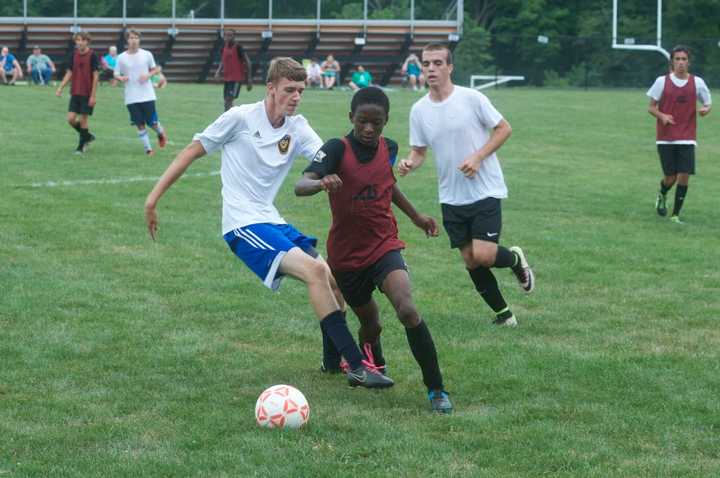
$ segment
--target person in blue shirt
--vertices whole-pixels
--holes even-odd
[[[22,79],[23,77],[22,69],[15,56],[10,53],[8,47],[3,47],[0,56],[0,76],[4,84],[14,85],[17,79]],[[11,80],[7,80],[9,76]]]
[[[415,91],[424,87],[424,78],[422,74],[422,67],[419,58],[413,53],[407,57],[401,69],[403,74],[406,78],[408,85]]]
[[[46,55],[42,54],[41,48],[36,45],[33,49],[33,54],[28,57],[26,62],[27,66],[27,73],[31,76],[33,83],[41,85],[49,85],[51,79],[53,74],[57,69],[51,59]]]
[[[117,80],[114,76],[114,71],[116,64],[118,55],[116,46],[110,46],[107,53],[101,57],[101,67],[100,80],[109,81],[111,86],[117,86]]]

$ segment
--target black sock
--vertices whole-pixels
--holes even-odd
[[[340,310],[336,310],[321,320],[320,326],[330,339],[335,347],[347,361],[352,371],[361,365],[362,355],[347,326],[344,313]]]
[[[405,328],[408,343],[413,354],[421,369],[424,383],[429,390],[443,390],[443,383],[433,339],[427,326],[423,320],[416,328]]]
[[[83,142],[87,141],[90,137],[89,129],[85,128],[80,128],[80,135],[81,139]]]
[[[483,267],[479,267],[473,270],[469,270],[469,273],[477,290],[486,302],[495,313],[499,313],[508,307],[502,295],[499,290],[497,282],[493,274],[489,269]]]
[[[517,254],[502,246],[498,246],[497,251],[495,262],[492,267],[497,268],[503,268],[514,267],[519,261]]]
[[[664,180],[661,180],[660,185],[660,192],[663,196],[667,194],[667,193],[672,187],[672,185],[668,186],[666,186]]]
[[[678,184],[676,187],[675,199],[673,211],[672,216],[678,216],[681,209],[688,190],[688,185],[682,185]]]
[[[322,334],[323,354],[323,365],[326,370],[331,370],[338,369],[340,366],[341,357],[340,353],[335,346],[323,327],[321,321],[320,326]]]
[[[79,133],[81,133],[80,123],[75,122],[77,123],[72,123],[71,126]]]

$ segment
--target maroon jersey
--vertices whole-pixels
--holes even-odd
[[[99,63],[97,58],[92,49],[88,49],[84,54],[80,54],[79,50],[75,49],[72,56],[68,67],[72,72],[72,76],[71,95],[88,97],[91,95],[93,79],[93,72],[99,69]]]
[[[240,46],[236,45],[229,46],[225,45],[222,51],[223,77],[225,82],[244,82],[247,76],[246,67],[244,59],[244,55]]]
[[[348,271],[359,270],[369,267],[389,251],[403,249],[406,245],[399,240],[397,224],[391,208],[393,188],[396,181],[392,170],[387,146],[384,137],[380,139],[375,157],[367,163],[358,162],[347,138],[342,138],[346,150],[336,173],[344,183],[339,191],[329,195],[329,199],[332,213],[332,224],[327,241],[328,263],[334,271]]]
[[[665,125],[658,119],[656,123],[657,141],[664,141],[696,140],[696,110],[697,94],[696,90],[695,79],[693,75],[689,75],[687,83],[682,87],[676,86],[671,80],[670,75],[666,75],[665,79],[664,88],[659,104],[659,108],[660,112],[672,115],[675,123],[674,125],[670,124]]]

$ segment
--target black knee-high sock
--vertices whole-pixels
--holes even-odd
[[[323,364],[326,370],[338,369],[340,365],[341,357],[340,353],[335,346],[329,336],[324,329],[321,321],[320,326],[322,334],[323,354]]]
[[[686,196],[688,188],[688,185],[682,185],[678,184],[676,187],[675,199],[673,211],[672,215],[678,215],[683,205],[684,200]]]
[[[667,194],[667,193],[672,187],[672,185],[668,186],[665,184],[664,180],[661,180],[660,185],[660,192],[663,196]]]
[[[80,128],[80,136],[82,141],[86,141],[88,140],[90,136],[89,129],[87,128]]]
[[[516,253],[502,246],[498,246],[495,262],[492,267],[497,268],[505,268],[514,267],[520,261]]]
[[[479,267],[468,271],[477,290],[486,302],[496,314],[501,312],[507,309],[507,305],[500,291],[495,277],[491,270],[483,267]]]
[[[81,129],[80,124],[79,122],[76,122],[71,124],[71,126],[79,133],[81,133]]]
[[[429,391],[434,390],[443,390],[443,383],[433,339],[427,326],[423,320],[417,327],[405,329],[408,342],[413,355],[421,369],[423,377],[423,381]]]
[[[335,347],[347,361],[351,369],[353,370],[359,367],[362,361],[362,354],[351,334],[346,323],[344,312],[336,310],[321,320],[321,327],[330,339]]]

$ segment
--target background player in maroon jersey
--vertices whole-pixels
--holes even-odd
[[[242,83],[246,83],[248,92],[252,89],[252,65],[249,57],[241,45],[237,42],[235,30],[227,30],[224,36],[225,43],[222,52],[221,61],[215,73],[215,78],[219,77],[220,71],[223,70],[224,87],[223,91],[225,112],[233,106],[234,99],[238,97]]]
[[[666,193],[677,183],[674,205],[670,221],[681,223],[679,216],[688,188],[689,176],[695,172],[696,120],[696,113],[706,117],[711,108],[711,99],[709,90],[702,78],[689,74],[689,51],[687,47],[678,46],[673,49],[671,56],[671,73],[658,77],[646,95],[650,96],[649,113],[656,118],[656,143],[663,174],[655,205],[657,213],[661,216],[667,215]],[[703,106],[697,111],[697,101],[702,102]]]
[[[88,144],[96,138],[89,131],[88,117],[92,115],[96,101],[96,94],[99,77],[99,61],[93,50],[88,47],[92,37],[86,32],[78,32],[73,37],[76,47],[69,59],[68,68],[63,79],[56,92],[56,96],[60,97],[66,84],[72,80],[71,91],[71,97],[68,111],[67,120],[71,127],[79,133],[79,143],[76,149],[76,153],[81,154],[86,150]]]
[[[451,413],[452,405],[444,389],[435,346],[427,325],[421,318],[412,300],[410,282],[407,268],[400,252],[406,246],[398,237],[397,224],[391,208],[392,203],[399,207],[413,222],[429,236],[437,236],[438,228],[435,219],[418,212],[398,188],[392,169],[398,150],[397,143],[380,135],[388,120],[389,100],[381,88],[369,87],[359,90],[353,97],[349,116],[354,129],[342,139],[331,139],[323,145],[295,187],[296,194],[302,196],[315,194],[323,190],[328,192],[333,221],[328,238],[328,262],[345,299],[360,320],[359,340],[368,359],[384,372],[385,363],[380,342],[381,329],[378,306],[371,296],[376,286],[388,297],[405,329],[410,348],[421,369],[433,411]],[[323,370],[336,372],[339,368],[340,358],[330,341],[324,337]]]

